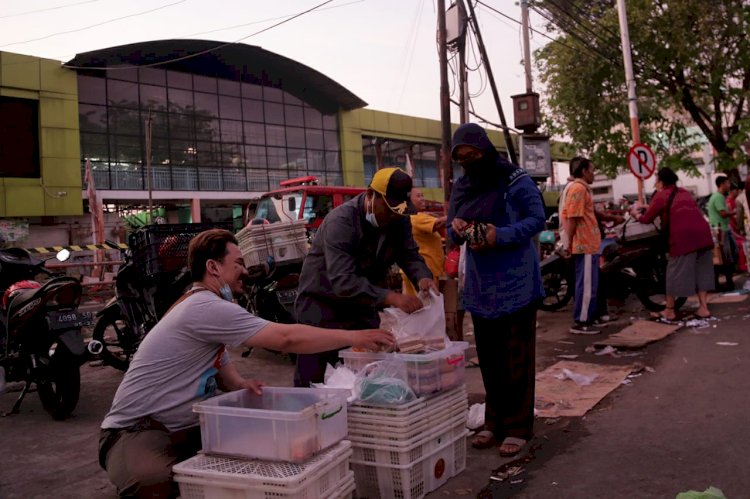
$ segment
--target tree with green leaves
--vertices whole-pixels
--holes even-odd
[[[708,141],[716,153],[718,170],[729,170],[750,161],[750,0],[626,0],[637,92],[642,141],[653,147],[662,166],[696,172],[690,155]],[[575,146],[593,158],[598,168],[612,176],[625,166],[625,157],[631,142],[626,90],[616,5],[614,0],[537,0],[532,7],[548,20],[548,29],[558,31],[559,38],[536,52],[536,61],[546,88],[544,99],[547,110],[546,125],[553,134],[569,137]]]

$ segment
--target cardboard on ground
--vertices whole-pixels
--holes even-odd
[[[584,415],[609,393],[619,386],[632,371],[632,366],[601,365],[572,361],[560,361],[536,375],[536,413],[537,417],[551,418],[564,416],[569,417],[579,417]],[[562,374],[564,368],[574,373],[589,376],[596,375],[590,385],[582,386],[570,379],[559,379],[555,376]]]
[[[595,345],[602,346],[610,345],[614,347],[625,348],[640,348],[652,342],[658,341],[671,334],[681,327],[680,325],[672,325],[646,320],[638,320],[617,333],[610,335],[609,337],[595,343]]]

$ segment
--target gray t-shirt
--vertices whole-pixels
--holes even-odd
[[[219,369],[230,361],[224,345],[238,346],[270,323],[251,314],[238,305],[222,299],[211,291],[200,291],[182,301],[158,323],[147,335],[134,356],[130,366],[116,393],[111,409],[100,426],[106,429],[116,429],[129,427],[145,416],[149,416],[165,425],[169,430],[174,431],[198,424],[198,416],[192,412],[192,404],[215,395],[217,388],[216,375]]]

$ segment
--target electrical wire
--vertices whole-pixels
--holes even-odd
[[[274,17],[252,22],[240,24],[199,32],[183,35],[182,38],[189,38],[224,31],[260,24],[285,18],[294,14],[286,14],[286,15]],[[335,9],[359,3],[362,3],[366,0],[355,0],[343,4],[331,6],[327,8],[316,9],[319,12]]]
[[[522,22],[502,12],[487,4],[480,0],[477,0],[477,4],[481,5],[486,8],[520,25],[522,24]],[[551,41],[551,42],[559,44],[566,47],[571,50],[578,50],[573,47],[566,44],[557,39],[551,37],[543,32],[539,31],[534,28],[530,28],[530,31],[538,34]]]
[[[188,0],[178,0],[178,1],[151,9],[111,19],[92,25],[65,31],[58,32],[43,36],[22,41],[13,42],[1,45],[0,47],[5,47],[33,42],[48,39],[57,36],[74,33],[98,27],[122,20],[147,14],[186,2]]]
[[[405,61],[406,65],[405,72],[401,89],[398,99],[398,107],[400,107],[408,81],[411,68],[411,65],[414,55],[419,32],[420,24],[425,3],[425,0],[420,0],[417,9],[415,18],[413,22],[409,38],[407,40],[408,51],[403,53],[402,62],[402,69],[401,73],[404,73],[403,64]]]
[[[56,10],[72,7],[85,4],[92,3],[100,1],[101,0],[87,0],[78,2],[51,7],[33,10],[19,13],[4,15],[0,16],[0,19],[5,19],[24,16],[38,13]]]
[[[176,58],[147,64],[137,65],[142,68],[154,67],[178,62],[200,56],[238,43],[252,37],[268,31],[318,9],[319,8],[334,1],[335,0],[327,0],[308,9],[285,19],[268,27],[245,36],[231,42],[223,43],[211,48]],[[131,70],[132,66],[105,67],[83,66],[68,65],[64,63],[63,67],[71,69],[92,70],[110,71],[117,70]]]

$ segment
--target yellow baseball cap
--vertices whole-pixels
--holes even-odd
[[[378,193],[382,195],[386,203],[391,210],[397,214],[402,215],[408,215],[407,211],[410,192],[412,188],[412,179],[408,174],[399,168],[391,167],[378,170],[375,173],[369,187]]]

